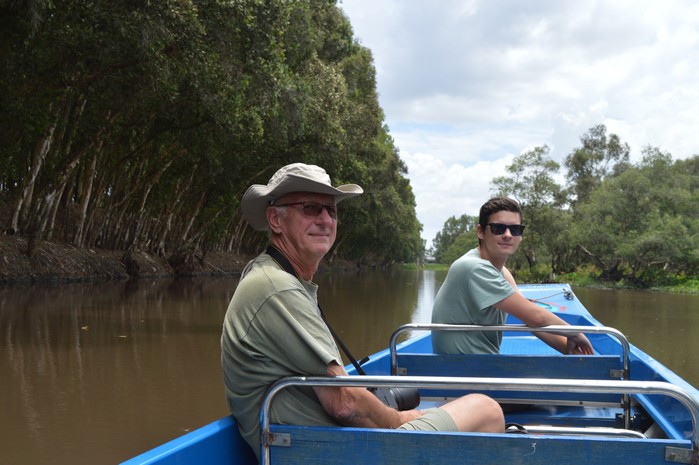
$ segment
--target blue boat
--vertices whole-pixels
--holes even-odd
[[[592,465],[627,464],[699,464],[699,391],[650,356],[634,346],[616,329],[605,327],[586,310],[567,284],[520,285],[524,296],[555,313],[572,326],[542,327],[536,331],[584,331],[595,348],[595,356],[561,355],[535,337],[531,329],[510,317],[505,325],[488,329],[504,331],[500,355],[444,355],[431,353],[431,331],[480,331],[484,327],[409,324],[397,329],[390,338],[388,348],[371,356],[362,367],[368,376],[357,376],[353,366],[346,367],[350,376],[334,378],[320,377],[294,377],[281,380],[270,389],[261,413],[261,464],[445,464],[462,463],[485,464],[552,464],[567,463]],[[468,392],[483,392],[506,405],[506,421],[514,425],[503,434],[419,432],[341,427],[316,427],[269,424],[268,412],[277,392],[297,384],[380,387],[390,386],[419,387],[423,409]],[[256,465],[256,456],[240,436],[234,418],[228,416],[124,462],[123,465],[227,464],[232,465]]]

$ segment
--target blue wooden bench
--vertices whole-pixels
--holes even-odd
[[[416,376],[439,376],[449,372],[449,376],[478,377],[535,378],[558,378],[594,380],[606,380],[619,379],[620,375],[621,360],[620,356],[613,356],[531,355],[449,354],[399,353],[397,357],[398,374]],[[488,396],[521,402],[546,403],[612,404],[620,405],[621,399],[620,395],[608,394],[545,392],[514,392],[488,391]],[[423,396],[434,397],[452,397],[463,395],[465,391],[441,390],[423,391]]]
[[[687,447],[688,441],[596,437],[556,436],[539,437],[513,434],[445,433],[401,431],[380,429],[334,428],[272,425],[271,432],[276,435],[288,435],[289,443],[270,447],[271,465],[319,464],[328,465],[367,464],[397,465],[412,464],[450,465],[456,463],[488,464],[499,465],[506,463],[536,465],[547,465],[565,463],[583,463],[587,465],[608,465],[620,463],[631,463],[638,465],[665,463],[666,447]]]

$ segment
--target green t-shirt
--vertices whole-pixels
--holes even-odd
[[[478,249],[473,249],[454,262],[450,267],[444,282],[438,292],[433,307],[432,322],[443,324],[499,325],[505,322],[506,314],[493,305],[517,292],[504,277],[501,271],[497,270],[488,260],[481,259]],[[432,331],[433,349],[435,353],[475,353],[498,354],[502,336],[501,332],[489,331]]]
[[[334,361],[342,365],[341,357],[332,336],[320,315],[317,303],[317,285],[300,280],[285,271],[268,255],[263,253],[250,262],[245,269],[227,310],[221,336],[222,362],[226,396],[230,411],[238,421],[241,434],[258,455],[260,447],[259,439],[260,433],[259,418],[263,396],[270,385],[281,378],[292,376],[324,376],[329,363]],[[312,388],[292,387],[280,392],[272,403],[271,419],[273,423],[308,425],[338,425],[323,409]]]

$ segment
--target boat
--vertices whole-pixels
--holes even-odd
[[[602,325],[588,312],[569,286],[564,284],[520,285],[524,296],[560,316],[569,325],[531,329],[509,315],[505,325],[486,329],[504,331],[500,354],[448,355],[432,353],[431,331],[484,330],[480,326],[409,324],[397,328],[390,338],[387,348],[369,357],[362,365],[366,376],[359,376],[350,364],[347,377],[294,377],[282,379],[269,389],[261,411],[260,464],[404,464],[408,463],[549,464],[567,463],[592,465],[627,464],[699,464],[699,391],[662,364],[628,342],[620,331]],[[269,423],[269,408],[277,393],[291,385],[318,385],[419,388],[421,408],[427,408],[468,392],[482,392],[502,402],[509,427],[504,433],[419,432],[361,428],[282,425]],[[239,435],[234,417],[228,416],[130,459],[121,465],[227,464],[234,465],[257,464],[256,456]],[[585,331],[595,350],[595,356],[561,355],[533,336],[532,331]]]

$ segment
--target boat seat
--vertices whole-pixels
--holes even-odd
[[[621,379],[621,357],[614,355],[583,356],[559,355],[447,354],[400,353],[396,357],[397,374],[412,376],[439,376],[446,372],[451,376],[476,377],[541,378],[562,378],[588,380],[602,380]],[[612,394],[546,392],[488,391],[488,395],[503,402],[518,403],[541,403],[563,405],[621,405],[621,396]],[[423,396],[433,398],[451,398],[463,395],[465,391],[436,389],[422,392]]]
[[[503,463],[493,461],[493,451],[498,450],[498,457],[509,457],[513,460],[525,457],[527,465],[546,465],[569,462],[571,457],[584,458],[585,465],[608,465],[612,463],[624,463],[623,457],[641,458],[633,463],[663,463],[667,448],[680,446],[685,447],[687,442],[624,436],[546,434],[547,438],[544,442],[529,434],[499,434],[430,432],[351,428],[347,427],[319,427],[280,425],[273,424],[270,431],[276,440],[270,448],[271,459],[269,464],[276,465],[307,463],[322,463],[326,465],[354,463],[365,464],[382,464],[429,463],[433,465],[450,465],[465,458],[471,463]]]

